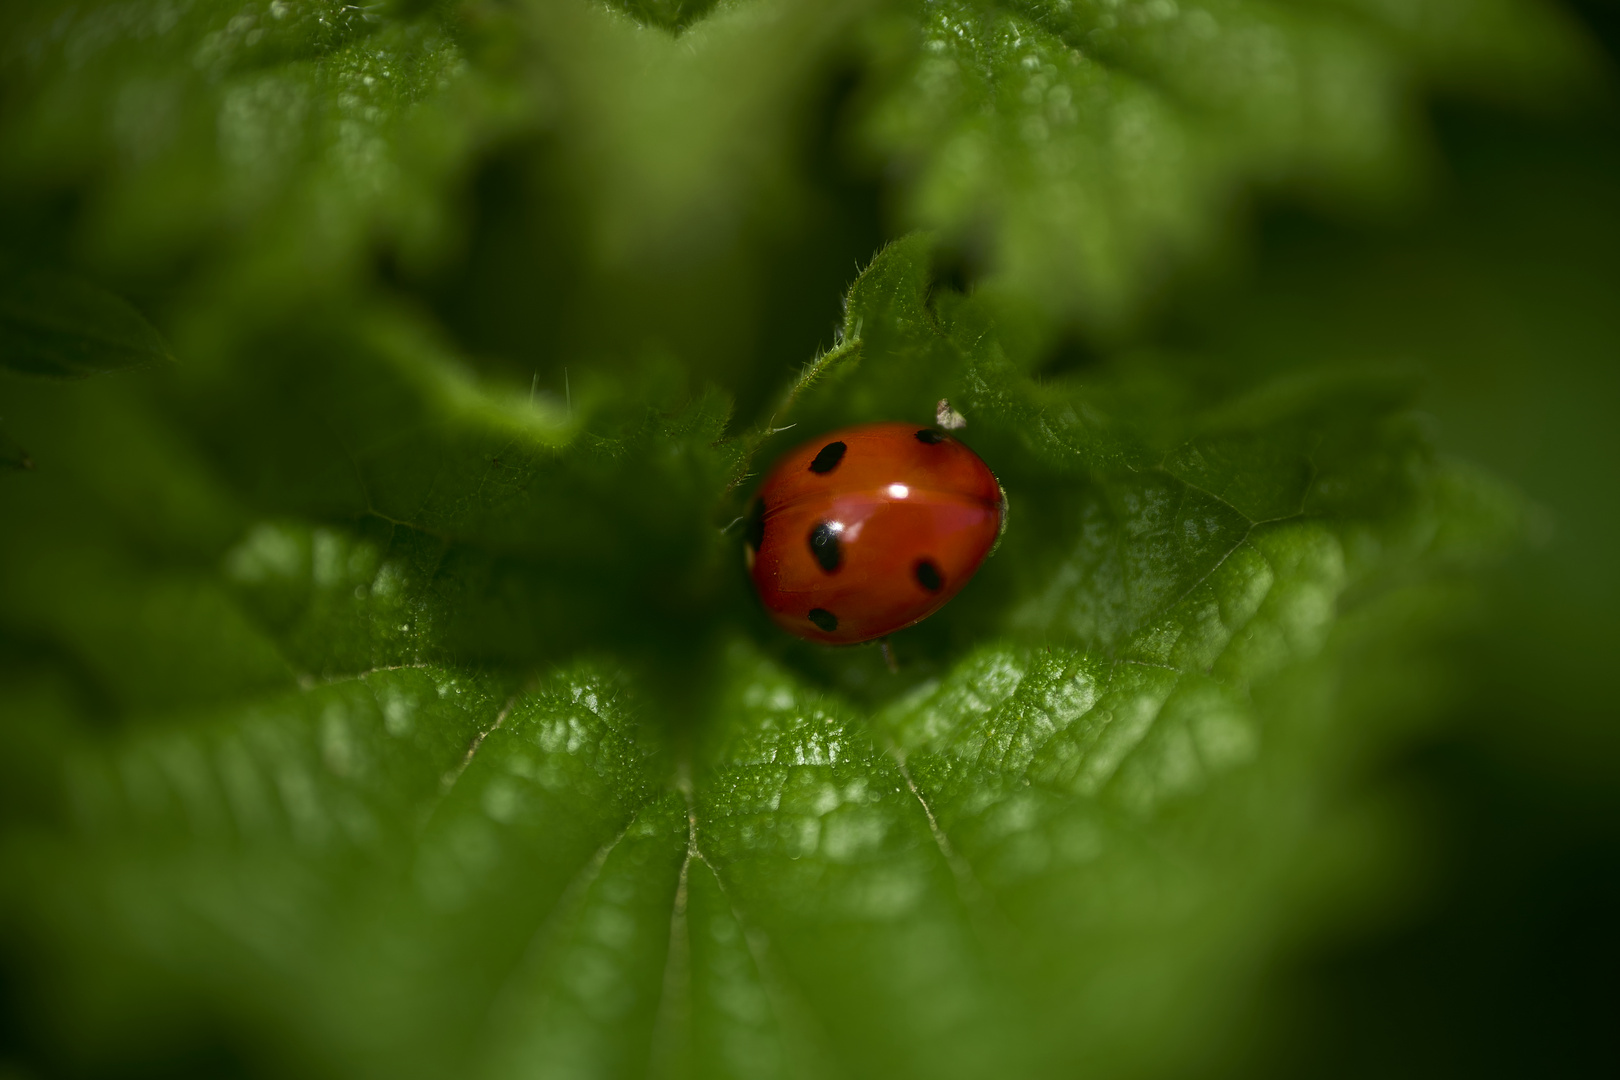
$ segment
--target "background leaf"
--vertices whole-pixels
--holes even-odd
[[[981,273],[1062,318],[1081,313],[1099,330],[1133,316],[1180,263],[1230,239],[1230,224],[1248,190],[1291,188],[1332,200],[1387,198],[1413,183],[1425,164],[1413,91],[1426,81],[1487,88],[1495,94],[1545,95],[1590,77],[1590,56],[1559,13],[1536,3],[1280,3],[1251,0],[1214,3],[941,0],[916,4],[915,22],[899,35],[911,47],[876,99],[864,133],[870,147],[906,170],[905,215],[912,221],[941,229]]]
[[[82,377],[145,362],[171,358],[167,346],[154,328],[129,303],[80,279],[37,270],[0,277],[0,358],[9,369],[27,374],[60,377]]]

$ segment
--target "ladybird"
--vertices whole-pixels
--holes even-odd
[[[875,423],[840,429],[796,448],[781,459],[763,483],[747,517],[744,559],[764,606],[776,624],[803,638],[834,645],[878,639],[932,615],[963,587],[995,546],[1006,520],[1006,497],[994,474],[974,452],[940,429],[900,423]]]

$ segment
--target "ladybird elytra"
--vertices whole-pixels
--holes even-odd
[[[899,423],[872,423],[835,431],[804,443],[782,457],[767,476],[751,504],[744,530],[745,563],[767,612],[778,625],[801,637],[833,645],[878,639],[930,616],[960,591],[996,545],[1005,521],[1005,494],[989,467],[962,442],[938,428]]]

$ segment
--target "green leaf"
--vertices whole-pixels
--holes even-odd
[[[66,274],[36,270],[25,272],[0,272],[0,365],[27,374],[64,378],[84,377],[172,357],[162,337],[132,304],[82,279]]]
[[[1409,184],[1425,163],[1421,134],[1413,116],[1413,86],[1428,82],[1533,95],[1586,78],[1594,68],[1578,33],[1550,6],[1530,0],[1295,3],[1242,0],[1183,5],[1167,0],[922,0],[898,41],[882,37],[890,74],[865,121],[865,146],[905,177],[903,203],[909,223],[938,229],[993,281],[1065,320],[1078,314],[1106,329],[1134,317],[1178,266],[1230,241],[1234,212],[1251,189],[1289,187],[1341,202],[1383,198]]]
[[[292,290],[313,297],[351,281],[372,244],[385,236],[408,260],[436,246],[444,237],[442,190],[476,142],[510,126],[524,107],[468,71],[446,15],[389,11],[326,0],[276,0],[267,4],[206,0],[181,5],[135,0],[63,7],[49,2],[23,6],[6,18],[8,103],[0,112],[1,182],[21,195],[35,197],[41,184],[69,179],[83,185],[87,226],[79,255],[121,273],[208,267],[195,287],[262,307]]]
[[[642,22],[656,25],[672,31],[679,31],[705,15],[716,5],[716,0],[616,0],[616,5]]]
[[[41,600],[98,560],[125,559],[97,588],[164,589],[165,574],[130,563],[131,542],[153,535],[134,506],[80,476],[123,467],[41,424],[39,490],[5,496],[36,523],[30,537],[92,536],[55,552],[19,547],[5,563],[62,572],[4,590],[0,627],[47,645],[45,670],[90,670],[127,717],[115,733],[69,718],[26,737],[58,757],[68,777],[59,812],[36,790],[33,827],[7,832],[8,915],[44,934],[77,1010],[92,986],[113,985],[100,1007],[117,1016],[163,977],[179,992],[201,994],[297,1060],[346,1071],[509,1077],[541,1068],[743,1076],[1041,1074],[1084,1056],[1121,1071],[1164,1066],[1161,1025],[1216,1023],[1251,959],[1239,943],[1267,935],[1301,857],[1344,811],[1329,798],[1339,755],[1366,753],[1402,683],[1380,692],[1383,649],[1410,649],[1455,609],[1443,574],[1512,542],[1519,503],[1496,486],[1439,462],[1388,380],[1317,380],[1255,392],[1155,428],[1185,430],[1156,450],[1139,415],[1119,415],[1120,453],[1076,453],[1060,428],[1029,429],[990,392],[1062,399],[1007,364],[976,301],[927,287],[928,242],[918,237],[885,250],[850,291],[844,344],[795,389],[792,415],[954,394],[1009,489],[1014,528],[986,571],[942,617],[894,639],[908,674],[888,678],[871,651],[788,645],[711,569],[678,592],[647,573],[709,564],[716,525],[647,518],[598,489],[667,493],[654,518],[730,499],[738,450],[712,446],[725,412],[655,420],[601,448],[524,402],[504,403],[438,357],[375,331],[247,393],[285,419],[331,399],[351,402],[334,424],[364,496],[348,526],[298,516],[306,488],[278,488],[284,516],[253,520],[185,572],[221,611],[76,602],[101,621],[47,614]],[[274,679],[238,667],[254,650],[219,620],[243,622],[279,658]],[[1389,872],[1349,852],[1314,851],[1334,878]],[[1354,673],[1365,680],[1357,706],[1328,692]],[[31,412],[46,422],[64,391],[53,387]],[[207,680],[153,668],[156,662],[199,665]],[[189,499],[229,504],[198,478]],[[186,450],[149,468],[183,475]],[[228,421],[250,409],[214,394]],[[601,658],[553,662],[584,644]],[[126,427],[147,406],[125,397]]]

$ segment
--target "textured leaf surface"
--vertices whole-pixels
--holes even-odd
[[[29,436],[52,475],[7,491],[8,513],[35,521],[2,562],[28,571],[4,589],[7,633],[52,643],[35,692],[59,697],[81,669],[126,718],[117,733],[30,717],[64,761],[70,830],[12,831],[7,856],[29,866],[11,900],[50,926],[79,965],[107,949],[252,1015],[270,1001],[300,1054],[351,1072],[507,1076],[559,1068],[591,1073],[962,1075],[1041,1069],[1093,1051],[1120,1065],[1157,1059],[1147,1031],[1188,1000],[1217,1016],[1237,946],[1273,917],[1260,900],[1319,823],[1325,746],[1354,736],[1324,690],[1366,665],[1382,619],[1420,620],[1448,529],[1513,531],[1514,500],[1441,466],[1387,385],[1290,387],[1217,410],[1163,450],[1139,439],[1094,455],[992,403],[1037,393],[983,333],[963,344],[976,302],[946,293],[926,307],[928,245],[915,239],[884,252],[851,292],[843,351],[795,394],[794,416],[886,398],[894,385],[955,392],[1008,488],[1016,526],[986,573],[940,618],[896,639],[909,674],[891,681],[869,650],[817,651],[770,633],[735,580],[705,571],[673,607],[658,563],[614,549],[613,537],[676,553],[681,503],[724,498],[737,459],[705,421],[666,421],[601,450],[580,439],[548,449],[553,430],[446,375],[442,359],[351,359],[373,407],[350,409],[332,461],[357,477],[359,528],[242,516],[181,448],[147,466],[146,482],[218,515],[217,554],[154,572],[135,563],[147,501],[120,497],[101,473],[127,466],[50,431],[70,389],[34,383]],[[601,489],[680,493],[652,516],[607,524]],[[523,660],[608,645],[623,659],[530,667]],[[48,553],[87,514],[102,538]],[[131,613],[89,599],[84,589],[123,590]],[[128,396],[103,406],[129,426],[143,421]]]

